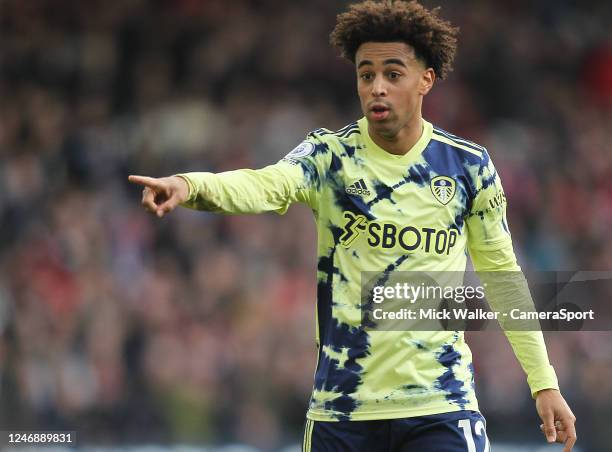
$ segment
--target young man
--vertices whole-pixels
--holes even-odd
[[[488,451],[484,417],[479,413],[474,390],[471,354],[460,331],[369,331],[362,325],[360,311],[360,284],[362,271],[375,271],[387,276],[399,271],[465,271],[467,249],[478,271],[519,271],[505,217],[505,201],[500,180],[484,147],[450,134],[425,121],[421,115],[422,102],[437,78],[443,79],[450,70],[455,51],[457,29],[416,2],[366,1],[339,15],[331,40],[356,67],[358,92],[364,117],[334,133],[323,128],[315,131],[278,163],[259,170],[242,170],[219,173],[192,173],[158,179],[131,175],[129,181],[144,185],[142,204],[160,217],[179,205],[207,211],[239,214],[273,211],[283,214],[294,201],[306,203],[314,212],[318,232],[317,367],[304,436],[305,451]],[[565,442],[565,452],[571,451],[576,439],[573,414],[560,394],[554,370],[549,363],[542,334],[534,331],[505,331],[523,368],[548,441]]]

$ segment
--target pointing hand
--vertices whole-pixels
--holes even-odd
[[[156,178],[134,175],[130,175],[128,180],[133,183],[144,186],[142,197],[142,204],[146,210],[156,215],[160,218],[173,210],[180,204],[187,201],[189,190],[186,181],[181,177],[175,176],[160,178]]]

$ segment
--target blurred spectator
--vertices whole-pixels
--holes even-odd
[[[352,68],[338,59],[326,40],[343,2],[315,1],[303,4],[277,1],[163,0],[88,1],[0,0],[0,382],[0,422],[3,429],[71,429],[93,442],[206,442],[241,441],[269,450],[299,439],[314,371],[315,234],[310,212],[295,206],[286,216],[226,217],[182,211],[160,222],[145,215],[139,204],[140,193],[125,183],[128,173],[164,175],[179,171],[222,170],[273,163],[293,148],[308,131],[318,127],[339,128],[359,116]],[[475,2],[470,8],[444,1],[442,14],[462,27],[456,69],[449,81],[439,84],[424,103],[427,119],[489,147],[508,193],[510,222],[524,269],[612,269],[612,247],[608,238],[612,223],[612,43],[610,2],[539,1]],[[612,419],[612,385],[609,333],[550,334],[549,350],[567,396],[578,417],[579,443],[589,451],[610,449],[606,428]],[[523,375],[501,333],[471,333],[479,394],[493,440],[516,437],[514,431],[539,441],[538,422]]]

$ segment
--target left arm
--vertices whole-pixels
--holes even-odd
[[[499,177],[487,153],[485,151],[476,182],[476,195],[466,222],[468,233],[468,246],[474,267],[486,288],[487,299],[494,310],[498,312],[506,312],[514,308],[529,309],[533,310],[533,303],[526,280],[517,263],[506,218],[506,201]],[[565,442],[565,452],[570,452],[576,440],[574,423],[575,417],[560,393],[556,374],[549,361],[543,336],[538,323],[534,323],[535,328],[514,328],[502,320],[500,322],[516,356],[526,374],[532,396],[536,401],[536,408],[544,424],[543,430],[549,442]]]

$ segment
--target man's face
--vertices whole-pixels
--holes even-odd
[[[420,117],[422,98],[432,87],[435,77],[434,72],[431,68],[427,69],[423,63],[416,59],[413,49],[405,43],[399,42],[368,42],[361,45],[357,51],[355,61],[358,79],[358,91],[362,110],[368,121],[371,130],[383,137],[390,139],[396,137],[400,130],[409,124],[416,117]]]

